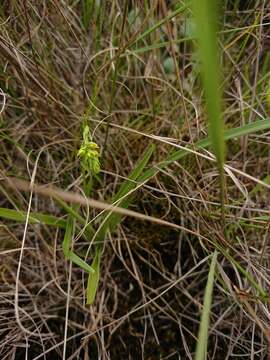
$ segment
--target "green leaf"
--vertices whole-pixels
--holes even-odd
[[[75,218],[71,215],[69,215],[66,226],[66,229],[63,242],[62,243],[62,247],[64,255],[64,256],[83,269],[89,273],[93,273],[94,272],[93,268],[89,265],[71,250],[72,241],[73,237],[73,231],[75,224]]]
[[[87,290],[87,301],[86,303],[90,305],[94,302],[95,297],[98,286],[100,275],[100,267],[101,251],[101,247],[97,246],[94,259],[91,265],[91,266],[94,270],[94,273],[89,273],[88,279]]]
[[[43,214],[37,213],[33,213],[31,212],[29,219],[29,223],[34,224],[42,224],[59,227],[60,228],[66,228],[66,221],[62,219],[60,219],[52,215]],[[27,217],[27,213],[24,211],[17,210],[4,208],[0,207],[0,217],[3,218],[19,222],[23,222],[25,221]]]
[[[219,173],[221,210],[224,234],[226,237],[225,226],[225,179],[223,166],[225,161],[225,157],[224,124],[221,108],[221,91],[220,87],[221,79],[219,62],[220,64],[219,50],[218,52],[217,19],[217,0],[193,0],[193,6],[196,29],[196,33],[198,44],[198,53],[201,64],[201,71],[204,89],[208,119],[208,123],[209,135],[214,154],[217,160],[217,165]]]
[[[140,159],[135,167],[130,174],[127,180],[122,183],[118,191],[114,196],[111,201],[112,204],[117,202],[117,206],[123,207],[124,208],[128,208],[132,200],[132,196],[126,196],[129,192],[135,188],[138,184],[136,181],[141,174],[144,169],[149,161],[152,154],[155,148],[154,144],[150,144],[145,152]],[[105,220],[100,228],[98,232],[97,237],[99,241],[103,241],[106,234],[108,230],[113,231],[121,221],[122,215],[112,212],[107,214]],[[124,199],[118,202],[117,201],[123,197],[125,197]]]
[[[65,256],[67,257],[69,252],[72,241],[73,231],[75,220],[71,215],[69,215],[66,224],[66,229],[63,242],[62,243],[62,248]]]
[[[195,360],[205,360],[206,358],[208,335],[209,322],[212,300],[212,296],[214,281],[215,268],[217,259],[217,251],[215,251],[212,257],[207,283],[205,291],[203,308],[200,323],[198,340],[196,350]]]

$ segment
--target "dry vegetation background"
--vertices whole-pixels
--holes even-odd
[[[227,141],[227,164],[243,173],[226,172],[226,223],[228,238],[224,238],[220,220],[218,173],[210,149],[197,151],[162,168],[157,174],[138,186],[130,209],[182,226],[182,231],[126,216],[116,230],[108,235],[103,249],[100,282],[93,306],[85,305],[86,273],[64,258],[61,245],[65,231],[59,226],[29,223],[25,232],[25,220],[0,219],[0,359],[167,359],[193,359],[203,299],[209,268],[209,256],[213,250],[213,242],[219,244],[229,255],[219,254],[210,320],[208,359],[268,359],[270,314],[268,294],[263,298],[257,288],[269,293],[269,187],[258,184],[253,178],[269,183],[269,150],[270,132],[265,130],[260,132]],[[207,130],[202,89],[194,47],[194,25],[189,8],[181,11],[170,20],[170,16],[177,8],[184,7],[182,1],[105,1],[5,0],[0,2],[0,79],[2,111],[0,119],[0,216],[5,216],[2,207],[26,212],[31,198],[29,193],[8,188],[6,179],[7,175],[30,181],[36,165],[35,183],[55,186],[60,189],[84,194],[83,181],[77,152],[82,140],[82,124],[87,121],[95,142],[101,146],[101,172],[94,183],[91,197],[108,202],[131,171],[149,144],[154,143],[156,147],[148,166],[155,166],[179,146],[188,146],[207,136]],[[270,9],[268,1],[226,1],[222,1],[220,44],[222,59],[223,114],[227,129],[267,118],[270,110],[267,101],[269,79]],[[31,213],[49,214],[65,220],[67,214],[63,206],[51,198],[34,193],[31,204]],[[83,257],[86,253],[90,240],[79,234],[73,248]],[[78,211],[85,221],[95,218],[100,211],[80,207]],[[22,261],[20,256],[24,235],[25,239]],[[16,280],[19,261],[21,266],[19,276]],[[93,225],[98,228],[98,216]],[[92,8],[88,15],[87,4]]]

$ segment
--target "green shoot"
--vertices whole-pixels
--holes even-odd
[[[209,322],[211,307],[212,299],[212,295],[214,283],[214,279],[215,269],[217,258],[217,252],[215,251],[212,257],[207,283],[204,296],[204,301],[199,330],[198,342],[197,343],[195,360],[205,360],[206,358],[208,335]]]

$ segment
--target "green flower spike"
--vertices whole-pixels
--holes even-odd
[[[81,163],[82,167],[86,172],[91,173],[95,175],[99,173],[100,171],[100,167],[99,156],[100,158],[99,146],[94,142],[90,141],[90,131],[88,126],[85,126],[83,133],[83,141],[77,155],[81,158]]]

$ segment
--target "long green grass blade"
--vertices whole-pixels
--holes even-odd
[[[29,219],[29,223],[34,224],[43,224],[47,225],[54,226],[65,229],[66,227],[66,221],[62,219],[60,219],[52,215],[51,215],[36,213],[31,212]],[[1,207],[0,210],[0,218],[3,218],[19,222],[23,222],[25,221],[27,217],[27,213],[24,211],[9,209]]]
[[[134,49],[133,52],[137,54],[140,54],[154,50],[167,47],[170,46],[171,42],[173,44],[178,44],[189,41],[195,39],[192,37],[184,37],[186,38],[176,39],[175,39],[170,42],[171,41],[167,41],[156,43],[150,44],[150,45],[139,48]]]
[[[235,139],[241,136],[242,136],[258,132],[259,131],[266,130],[270,128],[270,118],[266,118],[268,119],[258,120],[252,123],[247,124],[239,127],[230,129],[225,131],[224,135],[224,139],[226,140]]]
[[[151,26],[144,32],[140,35],[130,44],[129,43],[129,47],[135,43],[142,40],[147,36],[160,27],[164,24],[165,24],[169,21],[177,16],[188,8],[189,4],[190,3],[187,3],[182,6],[180,6],[175,10],[170,13],[170,14]]]
[[[213,255],[211,263],[206,287],[205,291],[203,308],[200,323],[198,340],[196,350],[195,360],[205,360],[206,356],[208,337],[208,333],[210,313],[212,301],[212,296],[214,281],[215,269],[217,258],[217,251],[215,251]]]
[[[220,170],[222,171],[223,165],[225,158],[224,127],[221,109],[220,73],[219,64],[218,39],[217,34],[217,4],[216,0],[193,0],[194,17],[196,26],[196,32],[198,43],[198,52],[201,63],[201,70],[204,88],[209,127],[209,133],[212,145],[218,164]]]
[[[220,62],[218,49],[217,22],[218,13],[217,12],[217,0],[193,0],[193,6],[196,29],[196,34],[198,45],[198,53],[201,64],[201,71],[205,95],[209,134],[213,151],[216,157],[219,174],[220,188],[220,197],[222,220],[222,224],[225,236],[227,236],[225,225],[225,180],[223,167],[225,159],[224,123],[221,108],[221,95],[220,84],[221,80],[219,62]]]
[[[158,173],[159,169],[165,168],[174,162],[179,160],[190,154],[190,149],[194,149],[196,150],[208,148],[211,144],[211,141],[209,137],[201,140],[194,144],[192,148],[190,147],[186,150],[182,149],[174,151],[164,160],[153,167],[147,170],[138,180],[142,182],[145,181]],[[240,137],[248,134],[252,134],[263,130],[270,129],[270,118],[268,118],[263,120],[259,120],[253,123],[245,125],[235,128],[224,131],[224,139],[229,140],[236,139]]]
[[[35,212],[31,212],[29,219],[29,224],[40,224],[57,227],[62,229],[66,229],[67,224],[66,220],[52,216],[54,215],[43,214]],[[0,207],[0,218],[1,218],[18,222],[25,222],[28,214],[24,211],[11,209]],[[69,209],[67,212],[74,216],[75,218],[79,220],[82,225],[85,225],[85,220],[76,212],[69,206],[66,204],[65,210]],[[88,241],[91,239],[94,233],[94,229],[88,224],[82,236]],[[76,230],[80,231],[79,225]]]

